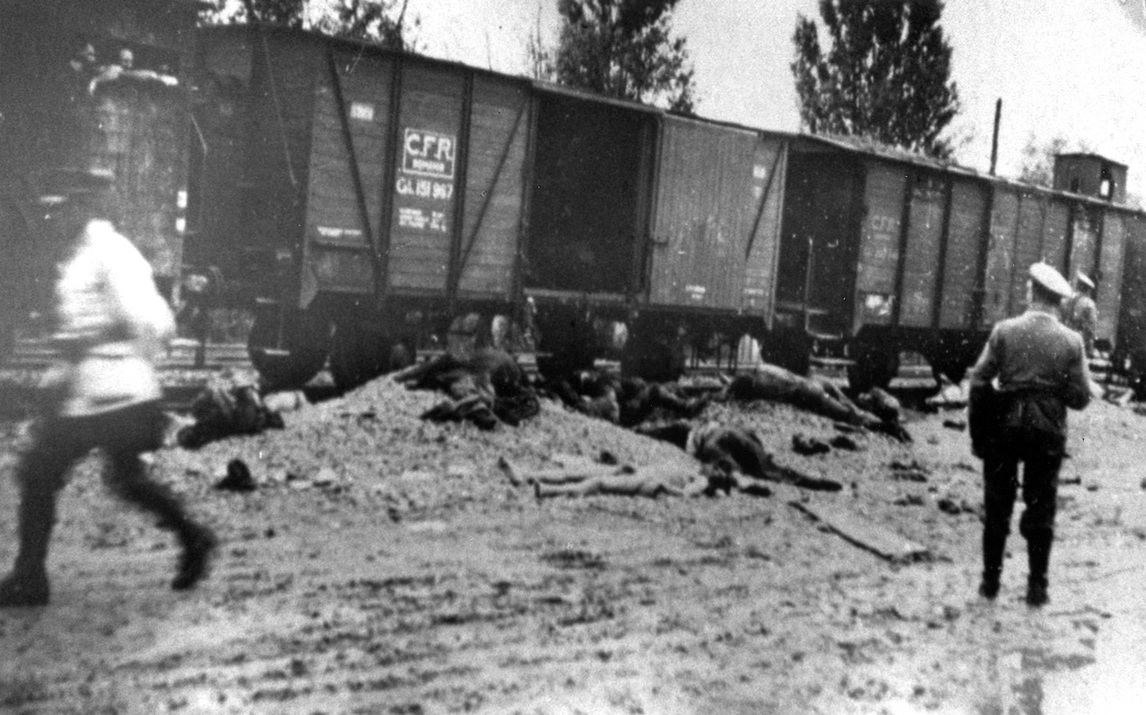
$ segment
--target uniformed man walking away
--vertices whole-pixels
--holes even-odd
[[[50,217],[50,233],[64,243],[55,290],[55,341],[64,361],[44,390],[45,406],[34,444],[21,460],[15,475],[21,495],[18,510],[19,545],[12,572],[0,583],[0,606],[40,606],[50,601],[46,565],[49,543],[56,513],[56,500],[70,466],[95,448],[102,448],[106,461],[104,482],[121,498],[158,517],[160,527],[176,532],[183,549],[173,589],[190,589],[205,575],[215,542],[212,532],[189,518],[175,495],[165,486],[150,480],[140,454],[160,447],[165,420],[159,406],[160,388],[153,365],[175,330],[171,312],[155,287],[150,266],[131,242],[118,233],[107,219],[114,211],[111,175],[74,170],[55,172],[47,178],[40,201]]]
[[[983,537],[983,572],[979,593],[992,600],[999,591],[1006,542],[1018,484],[1018,463],[1023,462],[1022,493],[1025,509],[1020,521],[1020,532],[1027,541],[1029,567],[1027,603],[1036,607],[1047,603],[1047,574],[1054,531],[1058,476],[1064,453],[1067,428],[1067,408],[1082,410],[1090,401],[1090,381],[1082,337],[1059,322],[1058,309],[1063,298],[1072,295],[1070,284],[1055,269],[1042,262],[1029,267],[1028,309],[1021,315],[997,323],[971,375],[971,424],[973,452],[984,460],[985,522]]]

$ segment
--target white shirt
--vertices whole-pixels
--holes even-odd
[[[132,243],[105,221],[90,221],[76,240],[75,250],[61,267],[55,288],[58,328],[54,338],[60,345],[68,362],[63,371],[64,399],[59,410],[62,416],[92,415],[159,398],[161,393],[154,365],[174,332],[174,320],[170,308],[155,287],[151,267]]]

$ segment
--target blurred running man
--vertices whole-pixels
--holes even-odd
[[[175,330],[172,314],[155,287],[150,266],[133,244],[115,230],[109,220],[114,205],[111,174],[67,169],[47,176],[40,203],[49,215],[50,233],[63,243],[55,292],[55,342],[64,360],[44,389],[45,407],[32,448],[25,454],[15,474],[20,492],[18,550],[12,572],[0,583],[0,606],[37,606],[49,602],[49,582],[45,565],[56,514],[56,501],[70,467],[96,447],[102,449],[106,462],[103,480],[116,495],[158,518],[159,527],[176,532],[183,549],[173,589],[191,589],[205,574],[216,539],[210,531],[189,518],[175,495],[165,486],[149,479],[141,454],[160,447],[165,420],[159,406],[160,390],[154,365]]]

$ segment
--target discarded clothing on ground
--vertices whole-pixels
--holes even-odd
[[[176,435],[177,444],[188,449],[196,449],[210,442],[230,436],[256,434],[268,429],[280,429],[284,427],[284,422],[279,412],[269,409],[254,385],[209,385],[193,400],[190,411],[195,423],[180,429]]]
[[[910,436],[899,422],[899,406],[894,397],[881,390],[868,393],[864,398],[865,403],[878,409],[889,418],[885,419],[853,402],[839,387],[827,380],[803,377],[779,366],[763,363],[752,372],[735,376],[725,388],[718,399],[722,401],[747,401],[764,400],[785,403],[837,421],[860,426],[870,430],[887,434],[901,441],[911,442]]]
[[[430,421],[468,421],[483,429],[494,429],[499,422],[514,426],[539,413],[540,406],[535,393],[526,381],[524,373],[514,358],[503,350],[492,348],[478,348],[469,358],[459,358],[446,353],[395,373],[391,378],[413,389],[429,389],[444,392],[449,397],[419,416]]]
[[[638,433],[675,444],[704,464],[717,466],[726,471],[735,472],[754,479],[787,484],[806,489],[825,491],[840,491],[842,484],[833,480],[811,477],[791,468],[777,464],[760,439],[754,432],[739,426],[729,426],[711,422],[693,428],[687,421],[659,425],[648,425],[637,428]]]

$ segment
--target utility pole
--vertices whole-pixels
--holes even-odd
[[[996,171],[997,156],[998,148],[998,141],[1001,118],[1002,99],[1000,98],[996,101],[994,122],[989,174],[994,175]]]

